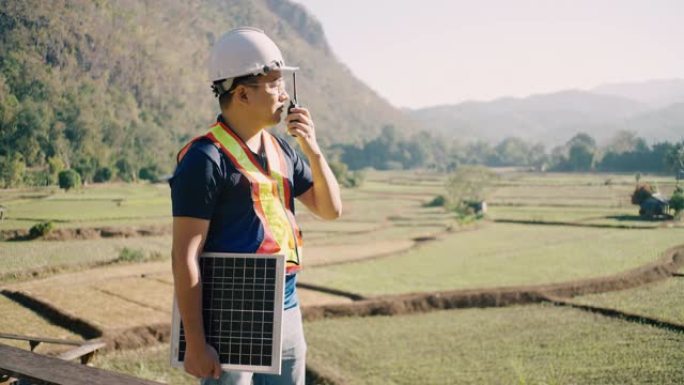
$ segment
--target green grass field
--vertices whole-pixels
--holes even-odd
[[[106,225],[130,225],[139,222],[148,223],[155,221],[170,223],[171,208],[169,187],[165,184],[145,184],[131,184],[93,185],[66,192],[61,190],[47,189],[41,194],[35,191],[19,192],[4,194],[0,202],[7,210],[6,215],[7,219],[0,222],[0,230],[21,229],[29,229],[33,224],[43,221],[54,221],[57,227],[90,227]]]
[[[684,325],[684,277],[674,277],[665,281],[657,282],[640,287],[621,291],[589,295],[573,298],[572,302],[615,309],[672,322]]]
[[[664,222],[657,220],[644,220],[639,217],[634,206],[629,208],[589,207],[574,206],[564,203],[568,206],[561,207],[545,206],[492,206],[487,217],[493,220],[529,221],[545,223],[562,222],[583,225],[594,225],[609,226],[617,228],[654,228],[663,226]],[[673,223],[673,225],[681,227],[683,223]]]
[[[528,206],[500,206],[492,205],[488,214],[488,217],[495,220],[500,219],[524,220],[549,221],[579,222],[591,218],[595,218],[628,214],[628,210],[616,208],[592,207],[580,207],[569,205],[565,207],[537,206],[530,205]],[[648,225],[651,222],[643,222]]]
[[[323,373],[347,384],[541,384],[678,384],[684,381],[680,363],[684,357],[684,336],[650,327],[602,317],[571,309],[542,305],[532,305],[508,308],[457,310],[393,317],[352,318],[320,321],[305,324],[308,348],[308,363]],[[193,379],[177,370],[169,368],[168,345],[98,356],[95,366],[178,385],[192,383]]]
[[[684,382],[684,373],[681,369],[681,361],[684,357],[684,336],[650,327],[602,317],[571,309],[539,305],[521,307],[443,311],[419,315],[328,320],[306,324],[309,363],[343,379],[347,384],[623,384],[678,384]]]
[[[635,182],[635,175],[631,173],[610,174],[604,173],[558,173],[548,172],[544,173],[532,172],[510,172],[504,174],[504,178],[499,182],[500,184],[515,185],[549,186],[604,185],[621,185],[634,186]],[[673,178],[668,176],[646,174],[642,174],[639,182],[662,186],[670,186],[674,184]]]
[[[654,261],[669,247],[684,243],[684,229],[634,230],[606,229],[554,226],[532,226],[509,224],[491,224],[477,230],[455,233],[444,238],[395,257],[328,267],[317,267],[305,269],[301,274],[301,281],[368,295],[373,295],[455,289],[547,283],[615,274]]]
[[[24,271],[33,271],[55,267],[64,267],[78,265],[87,265],[99,262],[112,261],[119,257],[121,250],[125,248],[142,251],[147,255],[158,253],[164,256],[170,256],[171,235],[159,236],[133,238],[115,238],[84,240],[60,241],[42,241],[38,240],[26,242],[0,242],[0,270],[3,276],[8,276],[14,273],[20,273]]]
[[[137,377],[160,382],[172,385],[182,385],[197,384],[200,382],[192,376],[184,373],[182,369],[171,368],[170,363],[169,344],[164,344],[151,347],[134,350],[121,351],[103,355],[97,355],[93,361],[93,366],[100,368],[129,374]]]

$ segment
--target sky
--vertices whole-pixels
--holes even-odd
[[[490,100],[507,96],[519,97],[568,89],[588,89],[602,84],[660,79],[684,78],[684,1],[674,0],[477,0],[424,0],[418,1],[388,0],[292,0],[303,5],[321,22],[328,42],[336,56],[359,78],[395,106],[414,108],[445,104],[454,104],[469,100]]]

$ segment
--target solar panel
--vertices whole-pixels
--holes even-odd
[[[229,371],[243,371],[280,374],[281,366],[283,291],[285,272],[285,260],[283,255],[212,253],[203,253],[199,259],[199,266],[202,282],[202,306],[204,327],[207,343],[216,349],[223,369]],[[183,327],[175,297],[172,324],[171,356],[172,366],[182,367],[186,344]]]

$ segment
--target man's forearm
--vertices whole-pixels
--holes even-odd
[[[325,158],[321,153],[315,153],[308,156],[313,178],[314,199],[314,203],[317,210],[316,214],[325,219],[336,219],[342,214],[342,206],[339,186],[336,179]]]
[[[183,324],[187,344],[199,347],[205,343],[205,338],[201,306],[202,300],[201,285],[199,277],[199,272],[196,264],[190,261],[186,257],[174,255],[172,261],[174,281],[174,287],[179,311]]]
[[[209,221],[195,218],[183,217],[174,217],[173,228],[172,267],[174,279],[174,286],[179,312],[183,323],[186,340],[189,346],[196,348],[203,347],[206,342],[203,327],[201,281],[198,263],[198,256],[202,248],[208,231]]]

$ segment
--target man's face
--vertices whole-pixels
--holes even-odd
[[[285,85],[284,80],[280,71],[271,71],[266,75],[258,77],[258,81],[250,86],[251,96],[253,101],[252,106],[256,119],[263,118],[265,126],[272,126],[278,124],[282,118],[282,114],[287,107],[286,103],[289,97],[285,89]]]

